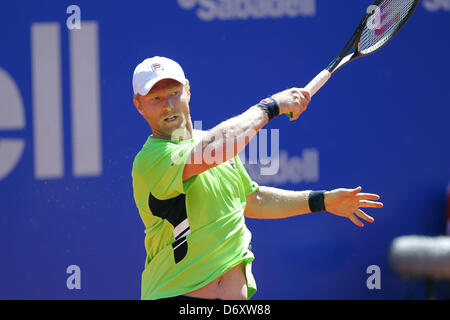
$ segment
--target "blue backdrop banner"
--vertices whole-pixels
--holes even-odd
[[[191,115],[195,127],[207,130],[227,119],[243,112],[263,98],[290,87],[303,87],[333,59],[351,35],[371,1],[293,0],[248,0],[92,1],[80,0],[76,2],[49,0],[45,1],[1,1],[0,9],[0,299],[139,299],[141,275],[145,263],[144,228],[134,202],[131,180],[132,161],[152,130],[133,106],[132,76],[135,66],[145,58],[157,55],[174,59],[183,67],[191,87]],[[391,242],[398,236],[413,234],[436,236],[446,234],[446,187],[450,180],[450,106],[449,58],[450,0],[423,0],[406,26],[389,45],[373,55],[350,64],[337,73],[313,98],[306,112],[293,122],[282,116],[269,123],[241,155],[250,174],[259,184],[292,190],[351,188],[362,186],[362,191],[380,194],[385,208],[365,211],[376,220],[360,229],[346,219],[327,213],[319,213],[278,220],[245,220],[253,236],[251,245],[256,256],[252,267],[259,289],[252,299],[387,299],[426,298],[426,289],[424,281],[404,281],[391,268],[388,257]],[[438,298],[450,298],[450,289],[442,282],[438,287]],[[370,286],[371,277],[376,271],[380,286]]]

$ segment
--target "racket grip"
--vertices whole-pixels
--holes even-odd
[[[308,84],[305,88],[306,90],[310,92],[311,97],[328,81],[331,76],[331,73],[327,70],[326,69],[321,72],[310,82]]]
[[[305,90],[309,91],[311,97],[316,94],[319,89],[328,81],[331,76],[331,73],[327,70],[325,69],[320,73],[310,82],[308,84],[305,88]],[[290,112],[286,114],[289,116],[287,117],[292,118],[294,113]]]

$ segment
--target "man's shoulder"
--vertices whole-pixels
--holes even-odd
[[[195,141],[200,140],[209,132],[204,130],[203,130],[193,129],[193,137]]]
[[[177,155],[177,152],[183,152],[193,144],[189,142],[181,143],[174,143],[173,141],[164,139],[155,139],[149,138],[136,155],[133,162],[133,170],[135,170],[144,167],[144,169],[148,169],[149,165],[152,163],[158,163],[170,161],[173,157]],[[195,130],[194,135],[200,139],[204,133],[203,131],[199,130]],[[198,140],[195,137],[194,140]]]

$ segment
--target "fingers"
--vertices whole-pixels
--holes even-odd
[[[307,99],[304,95],[300,89],[293,89],[292,94],[296,105],[297,104],[300,108],[300,112],[301,112],[305,111],[310,100]]]
[[[293,116],[291,117],[289,117],[290,122],[291,121],[294,121],[298,119],[301,113],[297,112],[292,112]]]
[[[356,196],[358,200],[376,200],[380,199],[380,196],[376,194],[366,193],[360,193],[356,195]]]
[[[370,193],[361,193],[359,192],[363,189],[362,188],[361,186],[358,187],[354,189],[351,189],[353,194],[356,195],[357,199],[360,200],[376,200],[380,199],[380,196],[376,194]]]
[[[303,96],[307,101],[309,104],[311,101],[311,93],[307,90],[302,88],[300,89],[299,90]]]
[[[309,92],[309,91],[302,89],[297,89],[297,92],[300,98],[300,102],[303,109],[306,110],[307,107],[311,100],[311,96]]]
[[[301,114],[307,109],[307,106],[311,99],[308,91],[302,89],[294,88],[290,90],[293,98],[293,101],[296,106],[296,110],[292,112],[294,116],[290,117],[290,121],[294,121],[298,119]]]
[[[272,96],[278,103],[280,109],[280,113],[285,113],[287,114],[292,113],[292,117],[290,117],[291,122],[295,120],[307,109],[307,106],[311,100],[311,95],[307,90],[298,88],[291,88],[278,93]]]
[[[359,227],[363,227],[365,225],[355,217],[356,216],[352,214],[352,215],[348,217],[353,223]]]
[[[352,198],[351,205],[345,210],[350,210],[343,216],[346,216],[358,227],[362,227],[365,225],[358,218],[362,219],[370,223],[374,223],[374,218],[368,215],[358,207],[382,208],[384,206],[382,202],[374,201],[370,200],[379,200],[380,196],[376,194],[368,193],[360,193],[363,187],[359,186],[357,188],[351,189],[337,189],[347,194],[346,197],[350,196]],[[353,213],[347,216],[349,212],[353,212]]]
[[[381,208],[383,207],[383,203],[374,201],[367,201],[370,200],[379,200],[380,196],[376,194],[368,193],[360,193],[358,192],[362,189],[360,186],[352,190],[352,194],[354,194],[359,202],[359,206],[362,207],[366,207]]]
[[[374,218],[368,215],[364,212],[362,210],[358,209],[355,213],[356,215],[362,219],[363,219],[368,222],[372,223],[374,222]]]
[[[293,90],[292,94],[294,102],[294,103],[300,107],[300,111],[299,109],[294,110],[292,113],[292,114],[294,116],[290,117],[290,121],[294,121],[298,119],[301,114],[304,110],[302,110],[301,97],[299,93],[295,90]]]
[[[371,201],[368,200],[379,200],[380,196],[376,194],[368,193],[359,193],[360,190],[361,192],[361,187],[359,187],[354,189],[352,193],[356,196],[356,200],[357,198],[359,205],[357,206],[361,207],[365,207],[382,208],[383,206],[383,202]]]
[[[381,208],[383,207],[383,203],[379,202],[363,200],[361,200],[360,199],[358,207],[368,207],[377,208]]]
[[[352,189],[351,193],[354,195],[357,195],[362,189],[362,187],[360,186],[356,187],[358,188]]]
[[[355,213],[358,217],[370,223],[372,223],[374,222],[374,218],[368,215],[364,212],[362,210],[358,209]],[[355,225],[359,227],[363,227],[365,225],[353,214],[348,217]]]

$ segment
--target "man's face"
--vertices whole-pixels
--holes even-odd
[[[189,112],[189,104],[190,94],[188,85],[184,85],[177,81],[172,79],[163,79],[155,84],[146,96],[139,96],[134,99],[134,103],[139,112],[143,115],[151,127],[155,138],[171,139],[173,131],[184,132],[192,127]]]

